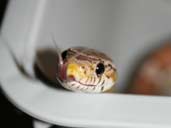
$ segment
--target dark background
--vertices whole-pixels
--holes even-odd
[[[0,128],[33,128],[33,122],[32,124],[33,118],[24,113],[17,109],[14,105],[10,103],[6,97],[4,92],[3,91],[1,87],[1,84],[0,87]],[[9,2],[9,0],[0,0],[0,30],[3,23],[3,20],[5,13],[7,9],[7,6]],[[61,126],[59,126],[54,125],[49,128],[65,128]]]
[[[5,13],[6,8],[8,3],[8,0],[0,0],[0,25],[1,27],[3,17]]]

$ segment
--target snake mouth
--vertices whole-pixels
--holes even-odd
[[[90,84],[86,84],[76,80],[74,76],[73,75],[69,75],[68,77],[68,81],[73,82],[75,82],[81,85],[86,86],[95,86],[97,85]]]
[[[82,83],[79,81],[75,81],[78,83],[84,86],[97,86],[95,85]]]
[[[79,64],[73,63],[71,63],[67,65],[67,72],[66,70],[67,74],[66,72],[67,77],[67,81],[70,82],[74,82],[80,85],[87,86],[97,86],[93,84],[87,84],[83,82],[80,81],[80,79],[85,77],[85,75],[82,70]]]

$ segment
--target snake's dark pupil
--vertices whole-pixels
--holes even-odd
[[[62,52],[62,59],[65,60],[67,56],[67,52],[69,51],[66,50]]]
[[[98,75],[102,75],[100,74],[104,73],[105,69],[105,67],[103,63],[98,63],[100,64],[97,64],[96,70],[96,74]]]

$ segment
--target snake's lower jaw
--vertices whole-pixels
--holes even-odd
[[[103,90],[102,87],[95,86],[97,87],[93,86],[87,86],[83,85],[76,81],[71,81],[69,82],[65,82],[67,83],[63,84],[63,87],[67,89],[75,92],[90,93],[110,93],[114,92],[115,88],[115,86],[107,85],[109,86],[103,87]]]
[[[117,92],[116,89],[115,85],[114,87],[113,85],[112,87],[104,91],[104,93],[112,93]]]

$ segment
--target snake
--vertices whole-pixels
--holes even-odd
[[[114,87],[117,80],[117,72],[116,67],[113,63],[112,59],[109,57],[104,53],[94,49],[85,47],[72,47],[65,50],[60,54],[59,59],[57,75],[57,79],[65,89],[76,92],[95,93],[99,93],[108,91],[109,90]]]

